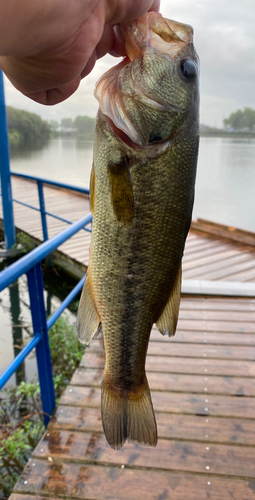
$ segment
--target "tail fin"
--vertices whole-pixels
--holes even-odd
[[[102,386],[102,401],[101,405],[103,426],[106,438],[109,444],[112,448],[117,450],[121,448],[127,440],[130,442],[136,442],[143,445],[155,447],[157,444],[157,428],[148,384],[146,379],[146,386],[143,392],[139,395],[131,393],[125,396],[114,390],[110,389],[103,379]]]

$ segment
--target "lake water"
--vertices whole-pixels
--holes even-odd
[[[248,230],[255,231],[255,139],[201,137],[196,188],[196,196],[193,214],[193,218],[199,217]],[[43,150],[28,153],[22,157],[11,159],[11,167],[13,171],[39,176],[62,182],[66,182],[88,188],[93,155],[92,142],[78,141],[72,138],[59,138],[51,140]]]

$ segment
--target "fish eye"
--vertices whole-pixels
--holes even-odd
[[[179,68],[180,68],[180,73],[182,78],[184,77],[185,79],[190,80],[194,79],[197,75],[197,67],[195,63],[191,60],[190,59],[186,59],[186,60],[181,61]]]

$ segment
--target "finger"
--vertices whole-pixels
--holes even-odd
[[[117,25],[115,25],[113,29],[113,41],[111,49],[109,50],[109,54],[115,57],[126,56],[127,54],[126,55],[125,43],[122,35],[121,30],[119,30]],[[160,4],[159,0],[156,0],[153,4],[149,11],[156,11],[158,12]]]
[[[94,50],[90,57],[81,73],[81,77],[82,79],[88,75],[91,72],[95,65],[97,58],[97,52],[95,48]]]
[[[26,93],[25,95],[36,102],[40,104],[47,105],[51,106],[59,103],[65,100],[73,94],[78,88],[80,83],[81,77],[79,76],[70,83],[61,87],[44,91],[32,93]]]
[[[149,10],[150,11],[159,12],[160,6],[160,0],[155,0]]]
[[[118,26],[114,26],[113,31],[113,41],[110,51],[109,49],[109,54],[115,57],[126,56],[126,54],[125,43],[121,32],[118,28]]]
[[[104,28],[103,34],[96,48],[97,55],[97,59],[101,58],[109,52],[113,44],[114,38],[113,26],[108,24],[106,24]]]
[[[160,0],[108,0],[106,3],[106,23],[115,24],[132,21],[138,18],[144,14],[149,11],[154,11],[158,12],[160,5]]]

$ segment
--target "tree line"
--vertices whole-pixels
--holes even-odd
[[[50,121],[51,130],[56,134],[65,134],[63,135],[69,134],[73,135],[80,139],[93,140],[94,134],[95,123],[95,119],[84,115],[83,116],[79,115],[74,120],[71,118],[63,118],[60,123],[56,121]]]
[[[244,132],[255,132],[255,111],[251,108],[246,107],[244,110],[239,109],[235,112],[231,114],[230,115],[229,117],[223,120],[224,126],[227,130],[230,130]]]
[[[87,116],[77,116],[74,120],[71,118],[64,118],[59,122],[52,120],[48,122],[42,119],[39,115],[22,110],[7,106],[8,133],[10,150],[12,154],[23,149],[36,149],[44,146],[52,136],[70,134],[78,139],[93,140],[95,124],[95,119]]]
[[[35,149],[44,146],[50,138],[51,132],[50,125],[39,116],[33,113],[7,106],[8,133],[10,149],[12,151],[29,148],[30,149]]]

